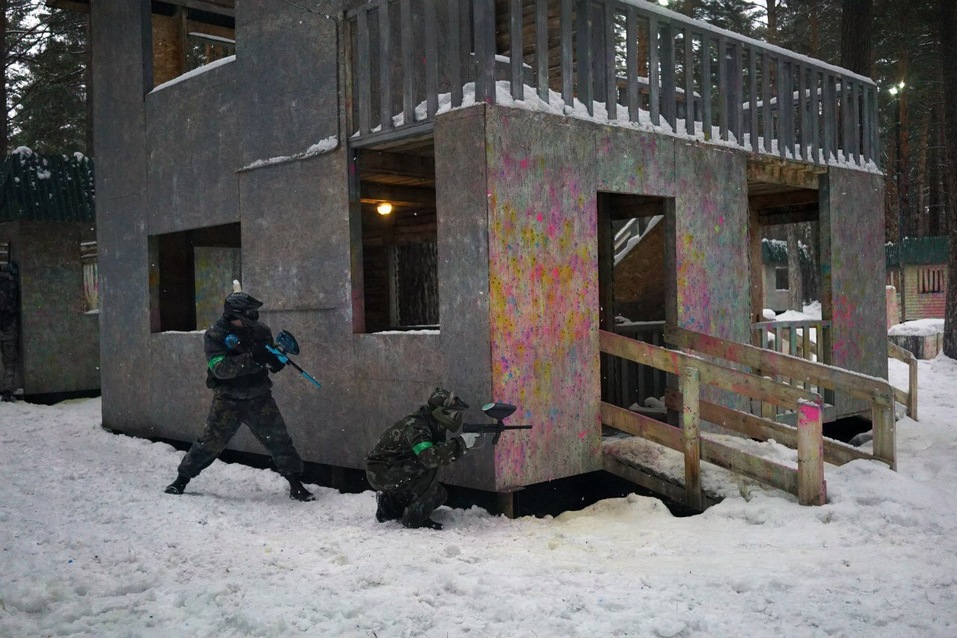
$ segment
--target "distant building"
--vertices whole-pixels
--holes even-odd
[[[20,384],[27,399],[95,392],[99,390],[99,310],[93,174],[93,161],[82,155],[39,155],[22,146],[3,160],[0,181],[0,262],[16,261],[20,269],[21,291],[21,357]]]
[[[933,236],[935,237],[905,238],[901,244],[886,244],[887,285],[896,287],[900,314],[899,322],[910,321],[929,318],[944,318],[945,314],[948,272],[948,236]]]

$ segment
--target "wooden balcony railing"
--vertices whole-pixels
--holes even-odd
[[[834,162],[878,166],[877,87],[869,78],[691,19],[642,0],[377,0],[347,13],[348,87],[350,119],[356,145],[381,136],[404,136],[431,125],[439,112],[478,102],[526,102],[537,100],[570,115],[664,131],[761,153],[819,164]]]

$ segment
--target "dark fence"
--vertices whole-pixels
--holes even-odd
[[[539,101],[555,112],[662,129],[712,142],[736,145],[752,151],[816,163],[878,164],[877,87],[869,78],[686,17],[641,0],[377,0],[347,13],[351,125],[359,138],[410,133],[410,128],[429,127],[438,112],[478,102]]]

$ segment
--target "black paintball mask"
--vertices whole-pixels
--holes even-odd
[[[224,302],[224,309],[223,316],[228,320],[240,320],[244,326],[250,327],[256,324],[259,318],[259,313],[258,309],[264,304],[245,292],[234,292],[227,296]]]

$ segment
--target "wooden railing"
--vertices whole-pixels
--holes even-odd
[[[657,402],[664,398],[667,386],[667,375],[665,371],[651,367],[642,366],[630,361],[618,358],[609,359],[609,383],[615,386],[608,389],[607,400],[618,405],[630,406],[637,404],[638,410],[651,414],[656,412]],[[647,322],[633,322],[615,326],[614,332],[628,338],[658,346],[664,346],[664,321],[651,321]],[[649,398],[655,400],[652,406],[647,405]],[[664,407],[661,403],[661,411],[663,417]]]
[[[909,351],[889,341],[888,344],[888,356],[897,360],[904,362],[908,365],[908,391],[893,387],[895,400],[905,406],[909,417],[917,422],[918,418],[918,363],[916,357]]]
[[[685,498],[690,506],[701,509],[704,499],[700,475],[700,461],[705,461],[796,495],[801,504],[820,505],[826,503],[826,484],[824,478],[824,444],[821,415],[823,399],[815,393],[714,363],[697,356],[640,342],[606,331],[599,331],[601,352],[658,369],[679,376],[679,390],[672,395],[680,405],[681,424],[679,428],[605,402],[601,403],[601,418],[603,424],[683,453],[685,461]],[[796,446],[798,461],[796,468],[754,455],[718,441],[713,437],[700,431],[701,420],[711,421],[750,437],[765,440],[773,438],[783,444]],[[770,401],[797,411],[799,416],[796,429],[731,408],[711,403],[701,398],[703,385],[729,393]]]
[[[830,363],[831,322],[826,320],[797,320],[793,321],[771,321],[751,323],[752,345],[812,361]]]
[[[691,19],[642,0],[375,0],[347,13],[347,77],[353,144],[369,143],[369,138],[404,136],[430,127],[439,111],[479,102],[539,100],[569,114],[581,109],[596,120],[651,125],[680,135],[740,146],[750,151],[821,164],[834,160],[879,165],[877,87],[869,78]]]
[[[748,367],[753,372],[758,371],[762,376],[769,375],[776,379],[784,378],[792,381],[790,387],[825,389],[842,393],[870,404],[873,430],[873,455],[835,441],[825,440],[825,457],[827,461],[838,465],[857,459],[873,459],[881,461],[896,469],[896,451],[894,406],[895,392],[888,382],[873,377],[752,346],[733,342],[679,328],[667,328],[666,343],[711,357],[717,357],[727,362]],[[733,415],[743,429],[772,419],[755,417],[747,418]],[[715,422],[723,424],[721,419],[730,419],[732,415],[724,416],[725,408],[719,408],[709,415],[719,417]],[[779,404],[769,398],[761,398],[762,402]]]

